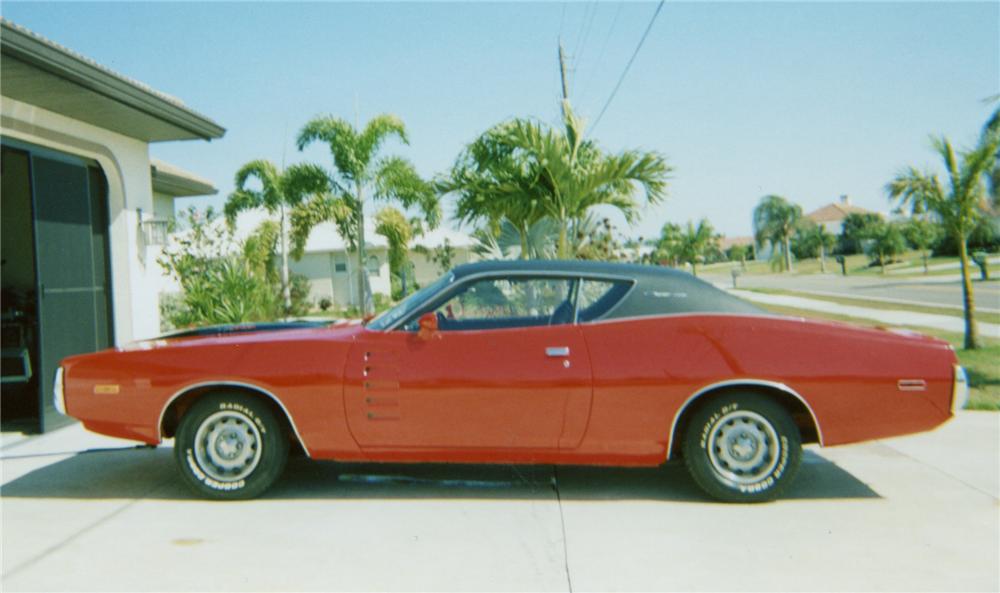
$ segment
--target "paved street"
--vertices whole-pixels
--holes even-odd
[[[910,302],[915,304],[944,305],[960,309],[962,305],[961,285],[956,277],[944,276],[920,278],[886,278],[866,276],[843,276],[832,274],[820,274],[799,276],[783,274],[741,276],[738,280],[739,288],[772,288],[865,299],[887,299]],[[984,311],[1000,312],[1000,280],[976,281],[974,287],[977,308]],[[701,274],[702,278],[721,286],[732,287],[732,281],[729,270]]]
[[[349,465],[293,460],[280,485],[261,500],[217,504],[193,499],[175,474],[170,448],[114,450],[131,444],[91,435],[74,426],[28,440],[5,434],[2,445],[3,590],[164,591],[187,590],[259,591],[264,590],[917,590],[989,591],[1000,587],[1000,458],[1000,414],[967,411],[937,431],[923,435],[830,449],[808,448],[801,473],[787,499],[755,507],[707,503],[679,466],[640,470],[533,467]]]
[[[730,293],[750,301],[761,304],[767,304],[848,316],[853,318],[874,320],[889,326],[904,326],[922,328],[932,328],[957,333],[964,333],[964,318],[957,316],[944,314],[922,313],[913,311],[877,309],[861,306],[840,304],[820,299],[782,294],[774,294],[727,288]],[[991,338],[1000,338],[1000,324],[989,323],[980,321],[977,325],[981,335]]]

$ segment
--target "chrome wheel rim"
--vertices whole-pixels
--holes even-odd
[[[234,482],[244,479],[251,474],[258,464],[262,453],[262,443],[258,429],[250,417],[235,411],[221,411],[213,414],[202,422],[196,434],[194,452],[199,467],[212,478],[221,482]]]
[[[715,472],[732,485],[746,485],[756,483],[770,475],[778,464],[780,456],[780,441],[774,428],[768,420],[755,412],[744,410],[737,410],[722,416],[711,426],[707,446],[709,460]]]

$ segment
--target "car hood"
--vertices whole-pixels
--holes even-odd
[[[257,324],[236,324],[203,328],[165,335],[157,338],[132,342],[116,349],[120,351],[147,350],[165,348],[182,348],[213,345],[245,345],[257,343],[320,340],[351,340],[364,329],[358,321],[346,320],[327,323],[305,323],[301,322]]]

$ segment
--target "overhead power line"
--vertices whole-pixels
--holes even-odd
[[[562,4],[562,8],[560,22],[559,35],[560,40],[563,32],[563,27],[564,27],[567,2],[564,1]]]
[[[642,47],[666,1],[660,0],[655,11],[650,20],[637,46],[625,67],[610,95],[600,112],[594,123],[587,131],[587,136],[595,129],[600,122],[603,116],[619,90],[634,61]]]
[[[610,40],[617,24],[625,0],[619,0],[615,13],[600,50],[598,57],[591,68],[588,69],[588,75],[584,84],[580,86],[580,91],[579,95],[581,100],[587,95],[596,72],[600,70]]]
[[[592,25],[597,12],[597,1],[595,0],[586,6],[581,24],[580,32],[577,37],[577,42],[573,54],[574,60],[578,60],[583,54],[587,41],[589,37]]]

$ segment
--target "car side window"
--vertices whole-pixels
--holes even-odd
[[[579,308],[577,318],[579,322],[588,322],[598,319],[610,311],[613,307],[619,303],[632,286],[632,282],[621,280],[609,280],[583,279],[579,289]]]
[[[438,318],[439,331],[453,331],[495,329],[565,324],[572,323],[574,314],[573,291],[577,280],[570,278],[534,278],[505,277],[483,279],[468,283],[434,310]]]

